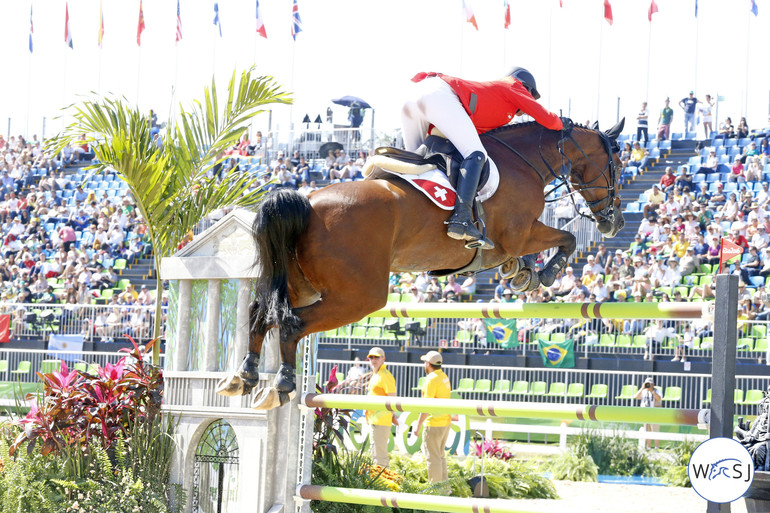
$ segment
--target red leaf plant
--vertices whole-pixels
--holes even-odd
[[[160,412],[163,384],[162,370],[143,362],[144,354],[158,339],[149,342],[146,348],[141,348],[129,337],[134,349],[124,349],[128,354],[113,365],[108,363],[94,374],[69,369],[63,361],[59,371],[44,374],[37,373],[44,386],[43,396],[38,405],[34,403],[25,418],[16,422],[24,428],[10,448],[11,455],[25,442],[30,453],[39,442],[43,456],[58,451],[64,447],[75,445],[85,452],[92,440],[97,441],[106,449],[111,448],[121,434],[128,436],[134,421],[145,419],[150,420]]]

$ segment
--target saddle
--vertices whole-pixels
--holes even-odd
[[[424,143],[427,150],[425,155],[391,147],[380,147],[375,150],[376,155],[380,155],[415,166],[434,166],[447,176],[452,187],[456,188],[457,180],[463,160],[462,156],[448,139],[434,135],[429,135]],[[486,184],[490,175],[490,165],[488,159],[482,171],[477,191],[482,189]]]

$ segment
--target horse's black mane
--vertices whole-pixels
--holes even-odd
[[[538,122],[534,121],[529,121],[525,122],[505,125],[502,126],[483,133],[481,136],[488,135],[497,135],[501,133],[507,133],[511,131],[526,127],[528,128],[533,126],[537,126],[542,127]],[[574,123],[574,127],[593,131],[593,129],[578,123]]]

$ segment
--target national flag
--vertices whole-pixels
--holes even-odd
[[[80,360],[84,342],[84,337],[82,334],[74,335],[55,335],[53,334],[49,336],[47,348],[48,356],[62,360],[73,361]]]
[[[222,37],[222,30],[220,18],[219,13],[219,9],[218,2],[215,2],[214,5],[215,17],[213,21],[213,24],[218,27],[220,38]]]
[[[73,47],[73,40],[71,32],[70,25],[68,9],[68,1],[65,5],[65,33],[64,37],[65,43],[68,46],[72,49]]]
[[[143,12],[142,0],[140,0],[140,5],[138,22],[137,33],[137,45],[141,47],[141,36],[145,28],[145,22]]]
[[[504,348],[513,348],[519,345],[516,319],[484,319],[484,323],[486,331],[486,340],[487,344],[491,344],[495,343]]]
[[[294,40],[296,40],[296,35],[302,31],[302,22],[298,11],[298,7],[297,0],[293,0],[292,17],[291,34]]]
[[[573,339],[569,339],[562,342],[546,341],[538,340],[539,349],[544,367],[549,368],[575,368],[574,343]]]
[[[751,12],[756,16],[758,16],[758,7],[756,1],[757,0],[751,0]]]
[[[30,27],[29,42],[28,44],[30,53],[33,53],[33,31],[34,33],[33,26],[33,8],[31,4],[30,9]]]
[[[698,17],[698,0],[695,0],[695,9],[694,13],[696,18]]]
[[[102,46],[103,39],[104,33],[104,23],[103,16],[102,1],[100,0],[100,20],[98,32],[98,45],[100,49]]]
[[[609,1],[610,0],[604,0],[604,17],[607,22],[611,25],[613,24],[613,17],[611,5]]]
[[[177,0],[177,7],[176,30],[176,42],[178,42],[183,39],[182,38],[182,27],[180,9],[180,5],[179,0]]]
[[[0,315],[0,343],[5,343],[10,341],[10,332],[11,316],[7,314],[3,314],[5,315]]]
[[[744,252],[744,248],[741,246],[725,238],[721,238],[721,242],[719,264],[719,268],[718,273],[721,273],[722,265],[723,263],[727,263],[734,258],[740,255]]]
[[[655,1],[656,0],[651,0],[651,2],[650,6],[648,10],[648,19],[650,23],[652,20],[652,16],[653,14],[658,12],[658,7]]]
[[[510,7],[509,2],[508,0],[504,0],[504,28],[507,29],[509,28],[511,22]]]
[[[563,0],[559,0],[560,6],[560,8],[563,7]]]
[[[467,4],[465,0],[463,0],[462,4],[465,17],[467,22],[472,24],[478,32],[478,26],[473,12],[471,7]]]
[[[259,0],[256,0],[256,32],[263,37],[267,38],[265,26],[260,14],[259,5]]]

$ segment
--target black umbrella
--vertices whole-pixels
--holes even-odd
[[[331,101],[336,104],[346,106],[346,107],[367,109],[372,107],[366,101],[360,98],[353,96],[347,95],[340,98],[334,99]]]
[[[339,150],[343,149],[343,145],[339,142],[331,141],[333,142],[328,142],[321,145],[319,149],[319,154],[321,158],[325,158],[328,154],[329,150],[336,151],[334,150]]]

